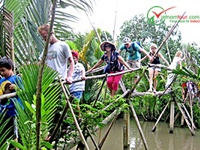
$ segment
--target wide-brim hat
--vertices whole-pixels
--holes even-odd
[[[107,44],[111,45],[111,50],[115,50],[114,51],[116,50],[116,46],[112,43],[108,41],[105,41],[101,43],[100,47],[102,51],[105,51],[105,45]]]

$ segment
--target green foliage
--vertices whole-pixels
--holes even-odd
[[[9,132],[10,132],[12,127],[8,128],[6,128],[6,126],[10,120],[12,118],[8,119],[5,119],[5,117],[6,111],[4,111],[0,113],[0,136],[1,134],[0,143],[0,149],[2,150],[6,150],[8,147],[8,143],[4,141],[8,141],[13,137],[8,137]]]
[[[35,135],[36,127],[36,99],[35,94],[37,86],[36,87],[38,73],[39,71],[39,66],[36,64],[31,64],[20,68],[19,72],[20,72],[22,79],[24,88],[18,92],[18,95],[23,103],[23,108],[20,106],[16,104],[16,106],[18,114],[18,124],[19,132],[21,139],[21,143],[17,143],[13,141],[11,143],[15,146],[21,149],[25,149],[27,150],[32,149],[35,147],[36,143],[36,133]],[[45,66],[43,74],[42,86],[41,109],[41,129],[40,133],[41,133],[40,137],[41,141],[41,147],[46,146],[44,147],[51,148],[50,144],[44,141],[47,136],[49,131],[52,127],[53,120],[60,95],[60,90],[61,86],[59,84],[53,83],[53,82],[58,75],[58,73],[50,68],[46,66]]]
[[[167,26],[164,22],[158,26],[157,25],[149,24],[144,16],[145,15],[140,14],[139,15],[135,15],[131,20],[127,21],[126,20],[120,28],[120,31],[119,44],[121,44],[122,39],[127,36],[131,38],[133,42],[134,41],[140,41],[142,45],[146,51],[149,51],[149,47],[151,43],[154,43],[158,45],[159,46],[162,42],[172,27],[171,26]],[[176,51],[176,50],[180,49],[181,45],[181,34],[179,30],[178,32],[178,26],[172,33],[168,40],[166,45],[162,47],[160,52],[161,52],[166,59],[170,62],[171,59],[173,58]]]

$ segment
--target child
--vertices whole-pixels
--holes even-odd
[[[78,54],[79,56],[78,52],[77,52],[73,50],[72,52],[72,56],[74,61],[75,66],[74,64],[74,71],[72,75],[72,79],[75,80],[83,79],[85,80],[85,70],[84,66],[80,63],[78,61],[78,56],[79,58]],[[72,83],[73,84],[69,85],[69,89],[70,93],[71,94],[79,100],[81,99],[83,92],[85,89],[85,81],[81,81],[82,82],[78,82]]]
[[[183,60],[182,57],[182,52],[181,51],[177,51],[174,58],[173,59],[172,63],[170,64],[169,68],[173,70],[174,69],[176,69],[179,64],[181,69],[182,68],[182,64],[181,61]],[[165,88],[169,88],[168,87],[174,79],[175,78],[175,74],[172,73],[172,71],[168,71],[169,75],[168,73],[167,81],[165,87]]]
[[[0,73],[2,77],[0,80],[1,89],[1,93],[4,94],[15,92],[15,90],[16,88],[21,86],[22,84],[21,78],[19,76],[15,75],[13,71],[14,67],[12,60],[6,57],[4,57],[0,59]],[[0,100],[0,113],[6,113],[5,116],[4,121],[8,119],[10,119],[8,123],[4,129],[5,130],[10,129],[8,128],[12,127],[7,137],[9,138],[10,137],[14,135],[15,135],[15,138],[18,138],[18,133],[15,120],[16,112],[14,102],[18,101],[21,104],[20,98],[16,96],[8,99],[4,99]]]
[[[86,79],[85,74],[85,70],[84,66],[80,63],[78,61],[79,55],[77,51],[72,50],[72,55],[74,62],[74,71],[72,75],[72,79],[75,80],[83,79],[83,81],[72,83],[69,87],[70,94],[74,96],[78,101],[77,107],[78,107],[78,118],[80,121],[81,116],[80,112],[80,108],[79,103],[82,96],[83,92],[85,89],[85,82],[84,80]]]
[[[133,70],[135,70],[129,66],[119,54],[120,53],[116,52],[116,48],[114,44],[108,41],[103,41],[105,42],[101,43],[100,47],[102,51],[105,51],[104,55],[101,58],[92,68],[87,71],[88,73],[92,71],[94,69],[101,65],[104,61],[107,63],[107,66],[104,71],[106,72],[104,73],[112,73],[119,72],[124,70],[124,66],[122,65],[125,65],[128,69]],[[107,86],[109,89],[112,97],[113,97],[118,89],[119,82],[123,75],[118,75],[114,76],[109,76],[107,79]]]

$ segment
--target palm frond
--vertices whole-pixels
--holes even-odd
[[[5,115],[6,113],[1,112],[0,115],[0,136],[1,134],[0,143],[0,149],[2,150],[6,150],[7,146],[8,148],[8,143],[4,142],[7,140],[8,141],[13,137],[8,137],[9,132],[11,131],[11,127],[7,129],[5,128],[8,123],[9,122],[11,118],[7,119],[5,119]]]
[[[36,137],[35,133],[36,127],[36,97],[35,99],[37,79],[39,70],[39,66],[36,64],[29,64],[31,65],[24,66],[19,70],[23,83],[24,88],[20,91],[17,92],[18,95],[23,103],[24,108],[20,107],[16,104],[16,106],[18,114],[18,120],[19,132],[22,138],[21,140],[22,142],[20,146],[19,144],[18,146],[22,147],[27,150],[32,149],[36,144]],[[52,121],[55,114],[57,104],[60,97],[60,94],[61,88],[60,84],[54,83],[53,82],[58,75],[58,73],[54,70],[47,66],[45,66],[43,74],[42,83],[41,111],[41,142],[44,142],[45,137],[47,137],[48,133],[52,126]],[[12,143],[16,146],[18,144],[14,143]]]

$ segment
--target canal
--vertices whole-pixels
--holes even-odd
[[[190,130],[186,127],[183,128],[174,126],[174,130],[173,133],[169,133],[169,124],[167,123],[159,122],[157,126],[155,133],[151,131],[153,126],[154,126],[155,122],[147,122],[141,121],[140,123],[146,139],[148,146],[149,150],[200,150],[200,133],[197,129],[194,136],[192,136]],[[101,150],[123,150],[123,119],[118,119],[114,124],[106,140],[103,145]],[[134,119],[132,117],[130,124],[130,150],[145,150],[144,146]],[[97,133],[94,137],[94,138],[98,144],[104,136],[105,131],[106,133],[107,127],[105,127],[101,130],[97,131]],[[91,150],[94,150],[95,148],[93,144],[89,138],[88,140],[88,144]]]

